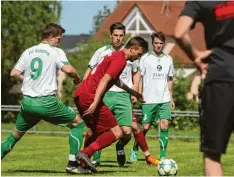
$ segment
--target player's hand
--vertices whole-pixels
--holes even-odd
[[[73,79],[72,82],[73,85],[78,85],[80,83],[80,79]]]
[[[86,111],[85,110],[83,116],[92,115],[95,111],[97,107],[97,106],[98,105],[93,102]]]
[[[143,103],[145,102],[142,94],[139,93],[139,95],[137,97],[140,102]]]
[[[203,78],[206,76],[207,71],[208,67],[208,63],[207,58],[212,52],[212,50],[207,50],[203,51],[199,51],[198,53],[198,57],[194,60],[195,65],[197,66],[201,73]]]
[[[131,98],[132,104],[136,104],[137,102],[137,98],[135,96],[131,96]]]
[[[139,91],[139,86],[133,85],[132,88],[133,90],[138,91]]]
[[[174,111],[175,107],[175,104],[173,99],[172,98],[170,104],[171,102],[171,109],[173,109]]]

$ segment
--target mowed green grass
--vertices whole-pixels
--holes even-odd
[[[1,162],[1,172],[2,176],[61,176],[68,175],[65,173],[65,169],[68,159],[68,135],[52,135],[30,134],[26,134],[22,139],[6,157]],[[173,159],[178,163],[179,169],[178,175],[183,176],[203,176],[202,154],[199,151],[199,141],[197,140],[186,141],[178,140],[170,140],[169,143],[167,156]],[[138,162],[131,164],[129,162],[123,167],[119,167],[116,162],[115,146],[113,145],[102,151],[102,162],[97,174],[93,174],[91,175],[100,176],[158,176],[156,167],[147,165],[144,160],[143,152],[140,152],[140,159]],[[233,141],[228,146],[227,155],[224,155],[222,160],[224,167],[224,175],[230,176],[234,175],[234,144]],[[148,138],[147,140],[149,144],[150,150],[152,155],[157,156],[159,155],[159,148],[158,139],[152,139]],[[125,150],[128,160],[130,153],[130,148],[132,147],[133,141],[132,141],[126,146]],[[7,133],[2,133],[2,138],[7,136]]]

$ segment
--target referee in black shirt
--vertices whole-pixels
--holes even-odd
[[[223,172],[221,164],[221,154],[225,153],[228,142],[232,132],[234,129],[234,1],[187,1],[181,13],[175,28],[174,35],[179,45],[186,53],[199,69],[205,78],[204,85],[200,94],[200,125],[201,131],[200,148],[204,155],[204,160],[205,174],[209,176],[222,176]],[[189,31],[195,27],[196,22],[200,22],[203,24],[205,31],[205,38],[207,49],[208,50],[202,51],[197,50],[193,44],[189,35]]]

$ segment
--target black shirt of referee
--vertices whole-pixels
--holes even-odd
[[[200,22],[204,25],[205,29],[205,36],[206,44],[208,49],[212,49],[212,53],[209,57],[209,66],[206,78],[206,82],[215,80],[222,81],[229,81],[234,82],[234,1],[212,1],[214,2],[201,1],[197,2],[191,1],[186,2],[184,10],[182,11],[181,16],[183,15],[191,17],[194,21],[192,28],[195,26],[196,22]]]

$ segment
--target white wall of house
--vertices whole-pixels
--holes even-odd
[[[155,31],[152,27],[148,21],[144,16],[141,11],[136,5],[124,20],[122,22],[126,27],[126,34],[130,34],[130,35],[134,36],[138,35],[142,37],[150,43],[149,48],[152,49],[151,38],[151,34]],[[164,52],[167,54],[169,54],[175,45],[175,41],[173,38],[166,36],[166,43],[164,48]]]

